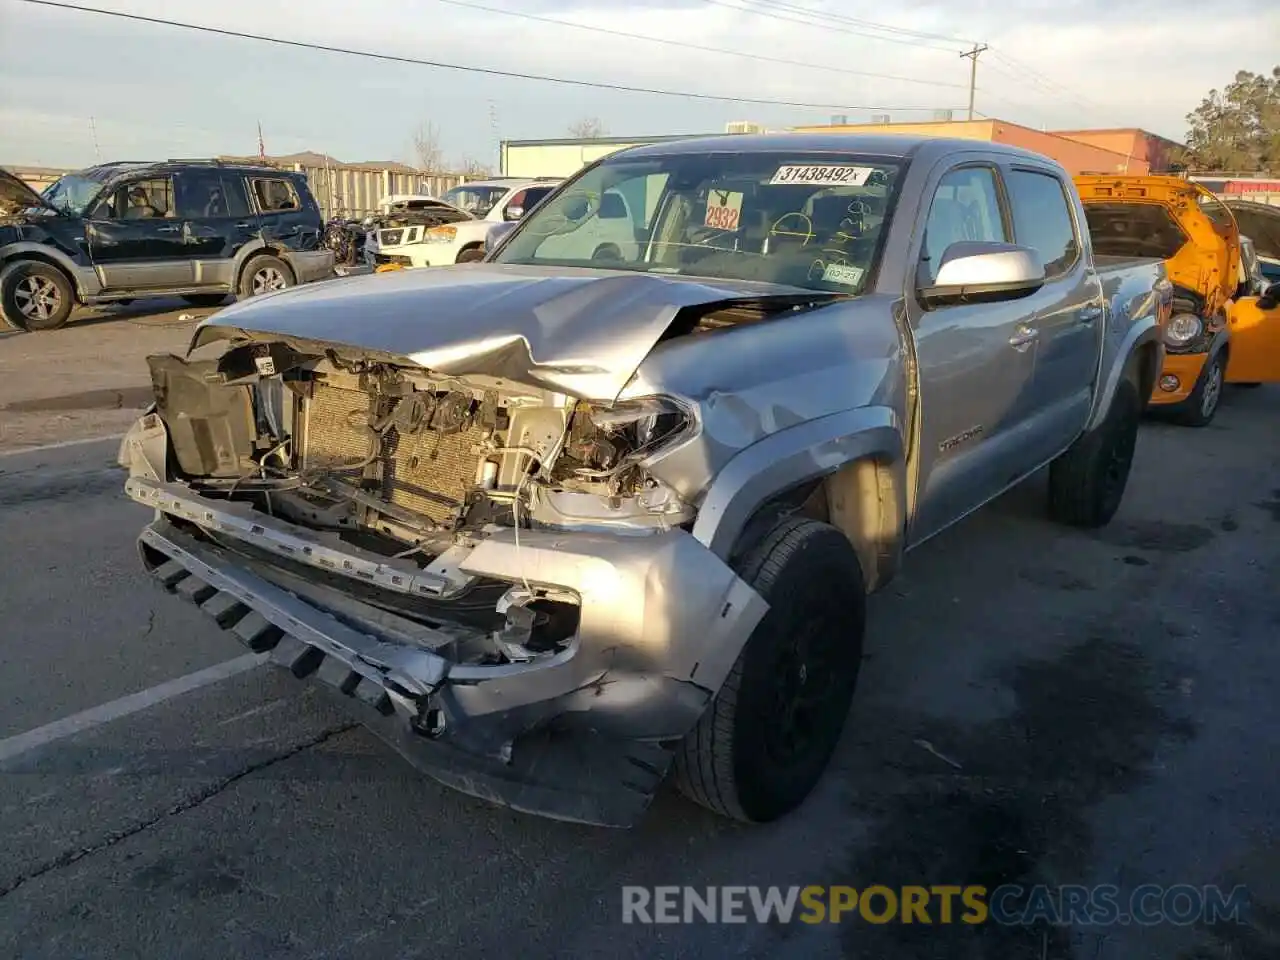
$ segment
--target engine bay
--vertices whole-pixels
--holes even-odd
[[[386,556],[414,556],[428,562],[459,542],[472,542],[490,529],[543,527],[624,529],[630,532],[666,530],[692,521],[693,510],[643,467],[647,458],[688,431],[692,416],[673,401],[657,398],[600,406],[495,378],[450,378],[380,360],[303,351],[285,342],[240,342],[215,359],[196,360],[167,355],[149,357],[158,414],[167,429],[174,476],[200,496],[251,503],[256,510],[314,529],[338,531],[351,541]]]

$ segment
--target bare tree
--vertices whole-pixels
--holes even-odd
[[[606,135],[607,131],[602,120],[593,116],[583,118],[569,126],[568,131],[570,136],[579,139],[598,139]]]
[[[443,165],[443,152],[441,147],[439,133],[433,123],[428,122],[419,126],[413,138],[415,156],[419,169],[429,173],[440,172]]]

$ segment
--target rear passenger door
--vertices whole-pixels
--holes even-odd
[[[259,230],[251,213],[242,177],[211,168],[179,171],[175,176],[178,217],[183,221],[184,241],[192,260],[194,284],[204,286],[231,286],[234,281],[234,262],[239,250],[255,238]]]
[[[945,251],[954,243],[965,241],[1012,242],[1013,229],[995,162],[972,162],[949,170],[925,189],[931,193],[913,289],[907,291],[910,315],[916,338],[921,401],[918,497],[909,539],[917,544],[994,497],[1032,468],[1022,429],[1029,415],[1036,354],[1025,338],[1025,320],[1029,309],[1025,300],[922,306],[917,291],[933,284]]]
[[[1071,187],[1054,169],[1010,164],[1003,172],[1013,218],[1014,242],[1037,250],[1045,266],[1046,282],[1042,288],[1021,302],[1026,324],[1034,335],[1035,373],[1026,408],[1028,449],[1034,458],[1042,462],[1056,456],[1076,438],[1088,419],[1101,352],[1104,318],[1101,284],[1083,254],[1082,225],[1076,222],[1075,205],[1069,200]]]

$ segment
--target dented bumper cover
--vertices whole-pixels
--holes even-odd
[[[450,659],[454,625],[424,626],[362,599],[361,587],[412,593],[425,588],[402,568],[301,527],[241,509],[241,505],[203,497],[165,476],[163,423],[145,416],[123,443],[120,460],[131,470],[125,489],[132,499],[157,511],[138,541],[144,563],[165,588],[199,605],[217,624],[298,677],[316,678],[353,704],[371,729],[423,772],[469,794],[543,816],[611,826],[631,826],[641,816],[672,761],[669,745],[689,731],[725,680],[750,633],[768,608],[763,598],[683,529],[640,535],[539,530],[498,532],[471,547],[460,560],[461,571],[474,577],[551,588],[579,599],[578,631],[560,651],[525,662],[484,665]]]

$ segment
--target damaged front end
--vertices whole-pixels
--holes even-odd
[[[689,532],[696,510],[648,469],[655,461],[698,437],[697,411],[676,397],[650,397],[597,404],[499,377],[439,375],[406,359],[296,338],[239,337],[213,358],[150,357],[156,401],[121,443],[129,497],[157,511],[139,539],[144,564],[166,588],[200,605],[218,624],[299,677],[316,677],[359,705],[369,726],[419,768],[452,787],[522,810],[575,821],[627,827],[641,815],[671,762],[669,745],[688,733],[723,682],[766,603]]]

